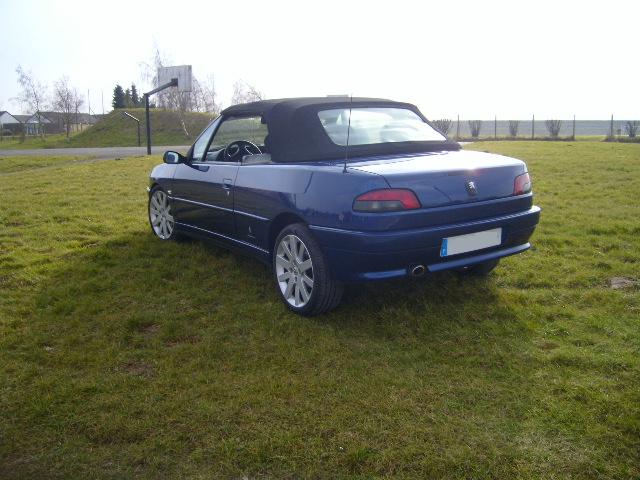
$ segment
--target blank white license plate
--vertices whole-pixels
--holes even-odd
[[[469,252],[499,245],[501,244],[502,232],[502,228],[498,228],[464,235],[445,238],[443,239],[440,254],[443,257]]]

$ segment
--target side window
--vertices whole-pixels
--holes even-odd
[[[202,160],[203,155],[209,140],[218,123],[219,122],[212,122],[203,132],[198,138],[194,144],[193,149],[192,161],[197,162],[203,161]]]
[[[220,152],[229,144],[236,141],[247,141],[252,143],[264,151],[265,138],[268,134],[267,124],[262,123],[261,116],[252,116],[250,117],[233,117],[225,119],[217,130],[207,153],[207,160],[215,160],[221,157]]]

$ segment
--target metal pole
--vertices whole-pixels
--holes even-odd
[[[146,129],[147,151],[147,155],[151,155],[151,132],[150,123],[149,100],[149,94],[145,93],[144,95],[145,101],[145,107]]]
[[[610,138],[613,139],[614,137],[614,126],[613,113],[611,116],[610,133]]]
[[[135,121],[137,125],[137,129],[138,145],[140,148],[141,144],[140,125],[140,120],[124,110],[123,115],[130,118]]]
[[[534,125],[535,127],[535,115],[533,115],[532,118],[532,137],[531,135],[532,141],[534,138],[535,130]]]
[[[158,87],[148,92],[144,93],[145,103],[146,130],[147,134],[147,154],[151,156],[151,131],[150,124],[149,101],[149,96],[172,86],[178,86],[178,78],[174,78],[169,82]]]

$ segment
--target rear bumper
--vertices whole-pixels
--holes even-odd
[[[398,231],[372,232],[352,231],[310,225],[310,227],[321,246],[333,270],[335,276],[340,280],[348,282],[369,281],[407,276],[413,266],[423,265],[431,272],[457,268],[519,253],[531,247],[528,241],[539,221],[540,207],[534,206],[528,210],[506,215],[461,223]],[[440,247],[444,238],[492,229],[502,227],[502,240],[499,246],[446,257],[440,257]]]

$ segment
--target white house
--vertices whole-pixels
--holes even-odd
[[[14,135],[20,133],[22,126],[22,122],[7,111],[0,111],[0,134],[12,134]]]

